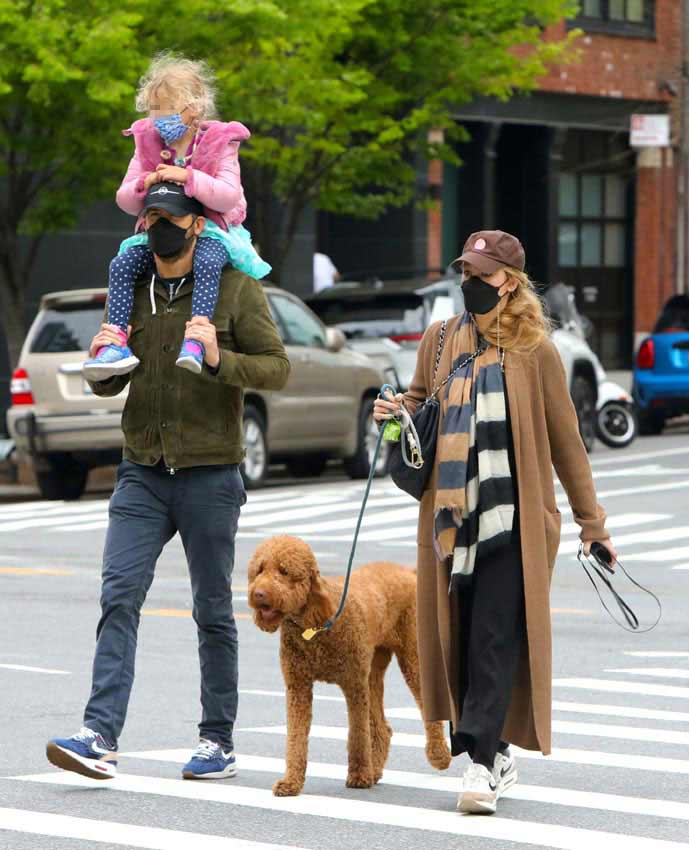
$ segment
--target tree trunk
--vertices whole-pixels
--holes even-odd
[[[41,239],[40,235],[31,239],[26,250],[20,250],[18,236],[5,230],[4,237],[0,251],[0,306],[2,318],[2,329],[5,335],[11,370],[16,368],[27,329],[26,322],[26,307],[28,300],[29,281]]]

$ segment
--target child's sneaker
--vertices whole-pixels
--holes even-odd
[[[121,345],[110,344],[99,349],[95,358],[86,362],[83,367],[83,375],[86,380],[96,382],[106,380],[112,377],[129,373],[136,368],[140,361],[132,352],[126,343],[126,338],[123,333]]]
[[[205,349],[203,344],[195,340],[189,339],[184,339],[178,357],[176,361],[176,365],[196,374],[200,374],[203,367],[203,361],[205,354]]]
[[[69,738],[57,738],[49,741],[46,748],[46,754],[49,761],[57,767],[95,779],[109,779],[115,777],[117,770],[117,753],[116,749],[108,745],[100,734],[85,726],[78,733]]]
[[[235,756],[233,751],[225,753],[220,745],[207,739],[201,739],[189,762],[184,767],[182,773],[184,779],[221,779],[236,776],[236,763]]]

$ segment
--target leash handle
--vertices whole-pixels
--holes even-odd
[[[632,608],[621,596],[614,587],[608,576],[598,564],[595,559],[593,561],[583,554],[583,544],[580,544],[577,558],[592,585],[603,607],[615,623],[626,631],[640,634],[651,631],[658,624],[662,615],[662,606],[659,599],[653,592],[636,581],[626,570],[621,562],[617,559],[616,563],[630,582],[655,600],[658,607],[658,616],[652,625],[643,629],[639,629],[639,620]],[[590,567],[608,588],[629,626],[626,626],[615,617],[606,604],[593,577],[589,571]],[[585,562],[585,557],[589,567]]]
[[[384,435],[384,429],[380,428],[362,502],[355,530],[343,587],[339,604],[336,613],[322,627],[306,629],[301,635],[304,640],[309,641],[318,634],[331,629],[343,611],[348,591],[355,552],[360,528],[373,479],[375,475],[377,462]],[[381,389],[381,395],[389,388],[395,396],[395,389],[386,383]]]

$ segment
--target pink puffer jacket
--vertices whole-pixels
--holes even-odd
[[[230,226],[241,224],[246,216],[246,202],[241,181],[238,154],[240,142],[250,137],[250,131],[240,122],[207,121],[200,125],[198,142],[191,161],[187,168],[190,176],[184,186],[186,195],[194,197],[204,205],[204,214],[225,230]],[[125,136],[134,135],[135,151],[121,185],[116,194],[116,202],[125,213],[138,216],[136,230],[140,229],[145,192],[144,178],[160,164],[171,164],[170,155],[150,118],[137,120],[129,129],[122,131]]]

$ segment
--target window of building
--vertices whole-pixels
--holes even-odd
[[[597,267],[620,268],[625,266],[626,220],[625,205],[625,178],[619,174],[605,174],[564,172],[560,175],[559,190],[559,203],[558,260],[560,267]]]
[[[585,31],[617,34],[635,37],[653,37],[655,33],[655,0],[580,0],[580,10],[578,16],[569,22],[570,26],[582,27]]]

